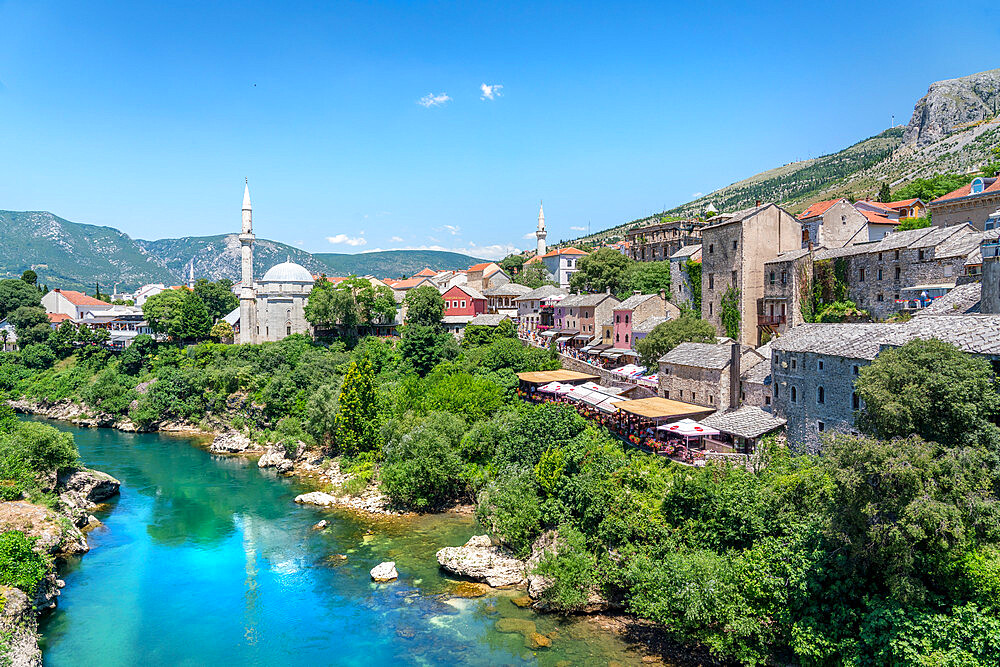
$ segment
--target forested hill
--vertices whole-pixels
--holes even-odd
[[[27,269],[35,270],[41,283],[50,287],[75,288],[92,292],[96,282],[104,288],[133,289],[145,283],[180,284],[187,280],[188,264],[193,260],[195,277],[238,279],[240,274],[240,247],[235,234],[150,241],[134,239],[114,228],[72,222],[45,211],[0,211],[0,278],[17,277]],[[411,275],[426,267],[438,269],[464,269],[483,260],[458,253],[429,250],[400,250],[353,254],[321,253],[313,254],[289,245],[265,239],[257,239],[254,250],[255,277],[260,278],[268,268],[289,258],[313,272],[331,275],[374,275],[381,278],[396,278]]]

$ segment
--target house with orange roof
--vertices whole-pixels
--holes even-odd
[[[925,216],[927,208],[925,203],[920,198],[913,198],[909,199],[883,203],[885,206],[898,212],[900,220],[911,218],[921,218]]]
[[[418,272],[412,276],[413,278],[420,277],[424,277],[433,278],[438,272],[435,271],[427,267]]]
[[[526,263],[542,262],[551,279],[564,289],[568,289],[570,276],[579,270],[578,261],[590,254],[574,247],[551,250],[543,255],[534,257]]]
[[[884,203],[875,201],[868,199],[856,201],[854,205],[859,211],[869,211],[877,214],[892,220],[898,220],[900,216],[899,212]]]
[[[968,223],[982,232],[988,229],[986,224],[992,213],[1000,208],[1000,177],[975,177],[971,183],[929,202],[928,207],[934,226],[945,227],[964,223]]]
[[[510,276],[495,262],[484,262],[472,266],[466,271],[467,279],[467,285],[477,290],[483,290],[487,289],[511,282]]]
[[[802,227],[802,247],[827,248],[838,248],[872,240],[867,218],[845,198],[838,198],[812,204],[796,217]]]
[[[877,241],[881,240],[888,234],[896,230],[900,222],[899,218],[893,219],[869,210],[860,210],[859,212],[866,218],[868,232],[867,236],[869,241]]]
[[[73,319],[83,319],[87,314],[97,311],[103,311],[111,308],[111,304],[89,296],[81,292],[56,288],[42,297],[42,305],[48,313],[64,314]]]

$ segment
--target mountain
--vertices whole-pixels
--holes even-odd
[[[130,237],[113,228],[71,222],[47,212],[37,211],[16,212],[0,210],[0,277],[18,277],[27,269],[35,269],[41,284],[47,284],[51,287],[84,288],[91,292],[98,281],[103,289],[112,287],[116,282],[124,286],[135,286],[152,282],[176,283],[177,277],[150,256]]]
[[[18,277],[27,269],[36,270],[40,283],[55,287],[83,289],[92,293],[96,282],[109,291],[116,285],[122,292],[149,283],[181,284],[187,281],[189,262],[193,261],[196,278],[237,280],[240,275],[241,256],[238,236],[234,234],[149,241],[134,239],[114,228],[71,222],[47,212],[36,211],[22,212],[0,210],[0,278]],[[317,273],[332,275],[374,275],[381,278],[394,278],[415,273],[426,267],[438,269],[465,269],[484,260],[457,253],[427,250],[400,250],[353,254],[322,253],[312,254],[298,248],[266,239],[257,239],[254,248],[254,274],[258,279],[271,266],[290,259]]]
[[[941,173],[971,173],[997,158],[991,151],[1000,144],[1000,68],[959,78],[936,82],[930,85],[927,94],[916,103],[908,126],[891,128],[835,153],[789,164],[754,175],[662,213],[629,222],[570,242],[591,243],[618,237],[632,227],[648,224],[664,216],[689,217],[702,214],[711,203],[720,211],[732,211],[753,206],[757,200],[778,202],[793,211],[804,210],[810,203],[842,196],[850,198],[875,197],[883,181],[895,189],[914,179]]]

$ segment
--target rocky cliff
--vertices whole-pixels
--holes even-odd
[[[1000,68],[958,78],[940,81],[931,84],[926,95],[917,102],[911,119],[905,131],[903,139],[905,144],[920,147],[924,147],[972,124],[995,117],[1000,109]]]

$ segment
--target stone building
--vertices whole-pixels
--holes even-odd
[[[511,318],[517,317],[517,304],[515,299],[531,292],[531,288],[515,283],[506,283],[482,291],[483,295],[487,297],[487,312],[491,314],[501,314],[506,315]]]
[[[676,318],[680,312],[678,308],[667,301],[665,293],[662,289],[659,294],[642,294],[637,291],[630,297],[615,306],[613,310],[613,343],[615,348],[634,349],[634,343],[633,328],[641,323],[653,317],[668,318]]]
[[[802,248],[808,248],[810,243],[814,247],[837,248],[869,241],[868,219],[844,197],[812,204],[797,217],[802,227]]]
[[[723,410],[738,406],[740,402],[740,382],[741,368],[750,368],[762,362],[764,358],[752,349],[733,343],[722,343],[718,344],[685,342],[678,345],[658,360],[659,370],[658,374],[659,394],[665,398]]]
[[[576,294],[568,296],[557,303],[555,309],[555,326],[564,332],[570,330],[580,333],[580,342],[599,336],[601,324],[611,318],[613,310],[619,303],[618,299],[609,294],[603,293],[596,294]],[[583,336],[589,334],[589,339]]]
[[[695,302],[690,275],[687,270],[687,263],[691,261],[700,264],[702,257],[702,246],[699,244],[682,247],[669,258],[670,264],[671,286],[671,301],[676,304],[687,304],[691,307]]]
[[[531,330],[538,330],[542,328],[550,328],[554,326],[554,317],[555,305],[568,295],[567,290],[551,285],[544,285],[540,287],[514,299],[517,309],[518,320],[520,325]]]
[[[762,361],[742,370],[741,377],[740,393],[741,405],[758,407],[766,411],[771,411],[772,399],[772,388],[771,365],[772,352],[770,342],[766,345],[756,349],[756,353],[762,357]]]
[[[481,291],[511,282],[509,275],[497,264],[493,262],[486,262],[471,266],[466,272],[466,284],[471,288]]]
[[[877,319],[884,319],[902,309],[905,292],[939,290],[946,290],[954,287],[965,272],[965,263],[970,254],[978,249],[983,236],[970,225],[963,224],[944,228],[930,227],[893,233],[879,242],[828,250],[820,250],[814,253],[814,262],[830,260],[836,266],[840,261],[848,288],[848,298]]]
[[[627,256],[636,261],[666,261],[683,246],[698,244],[700,239],[700,231],[707,223],[695,220],[681,220],[683,221],[660,222],[632,229],[626,232],[626,241],[628,249]]]
[[[702,318],[714,325],[719,332],[725,333],[721,318],[721,302],[729,289],[736,289],[740,319],[739,343],[755,347],[759,341],[757,323],[759,302],[764,295],[764,263],[785,252],[801,248],[801,225],[789,212],[774,204],[766,204],[733,214],[720,216],[723,220],[702,228]]]
[[[987,178],[977,177],[969,184],[931,201],[928,205],[933,225],[943,227],[966,223],[981,231],[985,231],[987,222],[993,212],[1000,208],[1000,178]]]
[[[987,235],[980,247],[982,266],[981,289],[981,309],[982,313],[1000,314],[1000,243],[995,232]],[[1000,220],[1000,210],[995,215]]]
[[[799,249],[784,253],[764,264],[764,294],[758,305],[757,327],[760,340],[782,334],[789,329],[804,322],[801,305],[803,287],[808,291],[812,272],[812,259],[810,251],[805,249]],[[807,299],[812,296],[806,293]]]
[[[823,434],[831,431],[854,432],[855,413],[864,406],[855,392],[855,383],[862,367],[871,363],[885,346],[902,346],[910,340],[936,338],[952,344],[969,353],[981,356],[996,364],[1000,357],[1000,315],[925,315],[897,324],[806,324],[793,329],[772,343],[773,414],[787,420],[789,446],[796,450],[814,452],[819,450]]]

